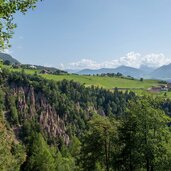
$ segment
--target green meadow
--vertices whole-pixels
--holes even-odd
[[[68,74],[62,75],[44,74],[40,74],[40,70],[24,69],[26,70],[24,70],[26,74],[35,74],[36,71],[40,76],[41,76],[46,79],[57,81],[60,81],[64,79],[68,80],[72,80],[76,82],[78,82],[82,84],[85,84],[85,86],[90,86],[92,85],[105,88],[108,89],[112,89],[116,87],[119,88],[139,88],[146,89],[152,86],[156,86],[160,84],[159,83],[157,80],[142,80],[144,81],[137,80],[133,80],[125,78],[111,77],[103,76],[88,76],[84,75]],[[12,68],[9,66],[4,66],[6,67],[12,71],[15,72],[21,72],[22,70],[21,68],[17,69]]]
[[[47,79],[59,81],[64,79],[69,80],[73,80],[82,84],[84,84],[87,86],[96,85],[94,86],[102,87],[107,89],[111,89],[116,87],[121,88],[142,88],[146,89],[152,86],[154,86],[158,85],[158,81],[154,80],[144,80],[143,82],[138,80],[131,80],[123,78],[109,77],[93,76],[75,75],[50,75],[44,74],[46,75],[42,75],[43,77]]]

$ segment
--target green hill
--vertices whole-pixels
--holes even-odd
[[[49,67],[38,65],[24,64],[23,63],[20,67],[24,69],[28,69],[31,67],[29,66],[34,66],[35,67],[37,71],[44,70],[49,71],[47,72],[58,74],[67,74],[67,71],[64,71],[53,67]]]
[[[159,81],[157,80],[148,80],[140,81],[136,79],[134,80],[129,79],[125,78],[114,77],[102,76],[88,76],[84,75],[68,74],[61,74],[57,75],[49,74],[40,74],[40,70],[25,69],[25,73],[28,74],[35,74],[35,72],[45,78],[49,80],[60,81],[65,79],[68,80],[74,80],[72,81],[78,82],[82,84],[85,84],[85,86],[90,86],[92,85],[105,88],[108,89],[112,89],[116,87],[119,88],[128,88],[132,89],[137,88],[142,89],[146,89],[152,86],[156,86],[159,85]],[[20,68],[18,69],[10,68],[11,71],[16,71],[20,72],[23,70]],[[7,67],[6,65],[5,67]]]
[[[6,61],[6,60],[10,61],[11,64],[20,64],[20,62],[12,57],[11,55],[4,53],[0,52],[0,59],[4,61]]]
[[[41,75],[45,78],[58,81],[65,79],[68,80],[73,80],[80,83],[84,84],[87,86],[95,85],[96,86],[105,88],[110,89],[117,87],[120,88],[141,88],[146,89],[152,86],[155,86],[159,84],[158,81],[154,80],[145,80],[142,82],[138,80],[132,80],[124,78],[111,77],[93,76],[74,75]]]
[[[93,85],[98,87],[102,87],[108,89],[112,89],[116,87],[119,88],[138,89],[148,89],[149,87],[156,86],[160,84],[158,80],[151,80],[149,79],[141,81],[137,79],[135,79],[133,80],[126,77],[118,77],[100,76],[95,76],[89,75],[91,76],[86,75],[68,74],[63,73],[61,74],[41,74],[41,70],[39,69],[24,69],[24,70],[26,74],[30,74],[32,75],[36,73],[44,78],[48,79],[49,80],[60,81],[65,79],[68,80],[72,80],[76,82],[78,82],[82,84],[85,84],[85,86],[91,86]],[[1,67],[5,67],[11,70],[12,71],[22,72],[22,68],[13,68],[10,66],[1,65]]]

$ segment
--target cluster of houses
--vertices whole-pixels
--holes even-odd
[[[147,89],[149,92],[155,92],[153,93],[163,92],[161,91],[165,92],[171,90],[171,83],[167,83],[167,85],[165,85],[153,86]]]
[[[36,65],[23,64],[13,64],[12,67],[14,68],[18,68],[29,69],[36,70],[36,69],[40,71],[39,73],[42,74],[53,74],[57,75],[62,74],[67,74],[67,72],[65,71],[60,70],[52,68],[51,70],[49,67],[35,66]]]
[[[12,67],[14,68],[18,68],[31,69],[35,70],[38,68],[34,65],[25,65],[17,64],[13,64]],[[49,70],[45,69],[44,69],[40,71],[40,74],[52,74],[54,73]]]
[[[33,69],[37,69],[37,67],[33,65],[24,65],[16,63],[17,64],[13,64],[12,67],[15,68],[22,68]]]
[[[149,92],[155,93],[164,92],[171,91],[171,83],[166,83],[168,84],[162,84],[157,86],[153,86],[147,89],[141,88],[116,88],[120,91],[124,91],[129,90],[133,91],[134,90],[147,90]],[[115,89],[114,87],[113,90]]]

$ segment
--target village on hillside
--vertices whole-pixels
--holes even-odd
[[[171,90],[171,83],[168,83],[165,85],[153,86],[147,89],[147,91],[155,93],[162,92],[166,92],[170,90]]]

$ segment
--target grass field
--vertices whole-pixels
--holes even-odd
[[[145,80],[142,82],[138,80],[131,80],[122,78],[108,77],[92,76],[74,75],[42,75],[44,78],[59,81],[65,79],[69,80],[73,80],[77,82],[79,82],[86,85],[87,86],[95,85],[96,86],[105,88],[110,89],[117,87],[120,88],[142,88],[146,89],[152,86],[158,85],[158,81],[152,80]]]
[[[119,88],[127,88],[134,92],[138,95],[143,95],[144,93],[148,93],[150,92],[145,91],[149,88],[153,86],[157,86],[159,85],[159,81],[155,80],[149,80],[147,79],[142,81],[136,80],[131,80],[124,78],[110,77],[92,76],[78,75],[70,74],[62,75],[44,74],[38,74],[44,78],[49,80],[60,81],[64,79],[68,80],[72,80],[76,82],[78,82],[82,84],[85,84],[85,86],[90,86],[92,85],[105,88],[111,90],[116,87]],[[171,92],[166,92],[167,95],[165,96],[165,92],[161,92],[157,93],[151,93],[149,94],[155,95],[153,96],[165,97],[171,98]],[[26,74],[31,74],[31,75],[35,74],[35,72],[39,73],[40,71],[41,70],[26,69],[24,70]],[[21,72],[22,70],[21,68],[17,69],[11,68],[13,67],[1,65],[0,67],[4,67],[14,72]],[[132,90],[136,88],[142,89],[144,90]]]
[[[71,74],[61,75],[43,74],[38,74],[41,76],[46,79],[58,81],[60,81],[64,79],[69,80],[73,80],[82,84],[85,84],[85,86],[89,86],[94,85],[100,87],[106,88],[107,89],[111,89],[116,87],[121,88],[139,88],[146,89],[152,86],[156,86],[159,85],[158,81],[156,80],[146,80],[142,81],[136,80],[131,80],[123,78],[111,77],[92,76],[78,75]],[[25,69],[25,73],[28,74],[34,74],[35,72],[39,73],[41,71],[29,69]],[[22,69],[16,69],[9,67],[7,68],[11,70],[12,71],[22,72]],[[5,67],[7,67],[6,65]]]

